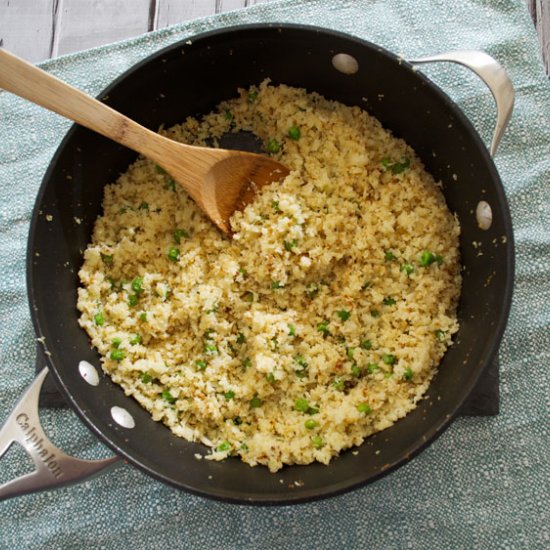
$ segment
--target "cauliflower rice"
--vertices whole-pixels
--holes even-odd
[[[292,170],[284,181],[265,187],[254,202],[232,217],[233,238],[221,234],[171,178],[147,159],[140,158],[114,183],[105,187],[104,214],[96,221],[92,241],[84,255],[78,299],[80,323],[101,355],[104,372],[177,436],[212,447],[208,458],[219,460],[233,454],[252,466],[263,463],[274,473],[285,464],[327,463],[342,450],[361,444],[368,435],[387,428],[414,408],[426,390],[457,328],[456,309],[461,283],[458,246],[459,224],[449,211],[439,188],[410,147],[360,108],[345,106],[304,90],[265,82],[224,103],[201,121],[191,118],[163,133],[179,141],[203,145],[229,131],[250,130],[263,140],[271,154]]]

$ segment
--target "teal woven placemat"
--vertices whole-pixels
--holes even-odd
[[[283,21],[319,25],[351,33],[410,57],[457,49],[483,49],[495,57],[508,69],[517,91],[515,113],[496,160],[511,205],[517,244],[517,272],[514,303],[501,351],[501,414],[495,418],[459,418],[439,440],[403,468],[367,487],[333,499],[292,507],[253,508],[210,501],[172,489],[127,466],[77,486],[0,503],[0,548],[266,548],[511,548],[542,548],[550,546],[549,436],[548,432],[550,341],[550,155],[550,85],[544,73],[535,34],[523,0],[409,0],[301,1],[287,0],[185,24],[135,39],[44,63],[45,69],[94,95],[130,66],[163,46],[206,30],[247,22]],[[39,184],[53,154],[71,123],[7,94],[0,92],[0,423],[34,376],[34,340],[25,287],[25,249],[31,211]],[[495,119],[492,100],[481,83],[460,67],[437,65],[423,68],[463,109],[487,142]],[[45,429],[57,444],[84,457],[108,456],[108,452],[68,410],[49,410],[42,413]],[[11,450],[0,463],[0,482],[29,467],[24,455]]]

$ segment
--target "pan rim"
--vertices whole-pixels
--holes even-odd
[[[496,354],[506,327],[512,301],[515,261],[512,221],[508,203],[500,177],[483,141],[467,117],[442,89],[421,73],[415,72],[420,81],[431,88],[467,129],[476,147],[481,149],[494,180],[499,206],[502,210],[504,226],[508,242],[506,262],[507,276],[502,299],[502,309],[491,336],[483,345],[483,367],[473,370],[453,411],[425,433],[423,441],[413,445],[409,453],[390,464],[378,473],[361,479],[356,476],[322,489],[304,488],[295,493],[289,491],[282,496],[278,494],[264,494],[236,495],[230,491],[209,487],[200,490],[195,487],[180,483],[140,462],[127,450],[120,447],[91,420],[75,398],[50,356],[47,342],[42,342],[50,371],[62,393],[77,415],[90,430],[104,443],[116,453],[152,477],[172,486],[200,496],[237,504],[274,505],[297,504],[336,496],[373,482],[400,467],[436,440],[450,425]],[[374,49],[387,58],[412,70],[412,66],[400,57],[376,44],[347,33],[317,26],[286,23],[254,23],[215,29],[180,40],[155,52],[127,69],[104,89],[97,97],[101,98],[105,96],[122,81],[141,68],[175,49],[187,46],[189,39],[194,43],[221,35],[234,36],[242,32],[279,29],[313,32],[345,39],[360,46]],[[32,322],[37,337],[43,335],[41,319],[35,310],[35,283],[33,273],[33,254],[39,209],[47,187],[55,171],[56,165],[64,149],[71,140],[77,128],[75,123],[67,132],[49,163],[38,192],[32,214],[27,245],[27,289]]]

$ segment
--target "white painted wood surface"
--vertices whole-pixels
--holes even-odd
[[[241,8],[274,0],[0,0],[0,44],[23,58],[34,62],[132,37],[184,21]],[[547,72],[550,76],[550,0],[525,0],[531,14],[538,33],[540,46]]]

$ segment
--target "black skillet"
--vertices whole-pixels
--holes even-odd
[[[96,217],[100,214],[103,187],[117,178],[136,157],[134,153],[81,127],[73,126],[61,144],[44,178],[33,213],[28,246],[28,291],[33,323],[59,390],[87,426],[118,455],[108,461],[79,461],[65,455],[49,443],[40,428],[35,406],[46,368],[27,392],[0,432],[0,456],[15,440],[23,444],[37,465],[37,472],[0,487],[0,499],[75,481],[115,463],[120,456],[163,482],[194,493],[231,502],[260,503],[295,503],[341,493],[373,481],[411,459],[447,428],[496,354],[504,330],[511,301],[514,257],[511,220],[501,181],[486,146],[458,107],[439,89],[409,63],[375,45],[341,33],[311,27],[279,24],[245,26],[211,32],[170,46],[134,66],[99,95],[107,104],[153,130],[183,121],[187,116],[205,114],[221,100],[234,96],[238,87],[245,87],[269,77],[273,82],[302,87],[347,104],[364,106],[388,128],[412,146],[435,178],[442,181],[447,204],[460,220],[463,287],[459,307],[460,329],[424,399],[411,414],[390,428],[372,436],[355,453],[349,450],[328,465],[290,466],[273,475],[264,467],[251,468],[234,457],[218,463],[195,458],[196,453],[205,454],[205,447],[176,438],[101,372],[97,353],[91,349],[87,335],[77,324],[76,296],[77,274]],[[506,124],[513,102],[513,89],[499,64],[481,52],[457,52],[433,59],[452,61],[472,67],[490,86],[499,107],[498,135]],[[92,385],[82,377],[82,360],[98,368],[98,385]]]

